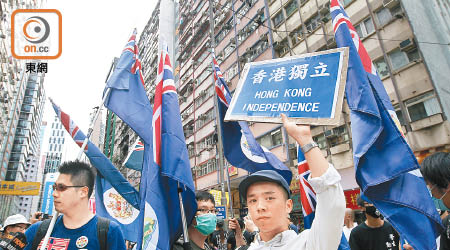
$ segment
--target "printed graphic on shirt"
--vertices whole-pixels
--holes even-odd
[[[386,248],[390,250],[396,249],[398,248],[395,241],[395,237],[394,234],[390,233],[388,237],[389,237],[389,241],[387,242],[386,243]]]
[[[69,245],[70,239],[58,238],[50,237],[46,248],[44,249],[49,250],[67,250]],[[40,249],[42,244],[43,244],[43,240],[41,240],[41,242],[39,245],[38,249]]]
[[[87,246],[88,242],[88,238],[85,236],[81,236],[76,240],[76,244],[77,248],[83,248]]]

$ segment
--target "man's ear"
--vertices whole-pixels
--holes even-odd
[[[88,195],[89,191],[89,188],[86,186],[80,188],[81,193],[81,197],[83,198],[86,197],[89,199]]]
[[[292,211],[293,207],[293,203],[292,199],[287,199],[286,202],[286,212],[289,213]]]

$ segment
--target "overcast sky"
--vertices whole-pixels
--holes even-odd
[[[151,15],[157,0],[97,0],[93,1],[83,0],[74,1],[48,0],[42,7],[49,9],[56,9],[61,12],[63,21],[62,30],[63,37],[62,44],[62,55],[58,59],[48,60],[48,71],[46,75],[44,85],[47,97],[51,97],[65,112],[69,114],[77,125],[86,133],[89,126],[89,114],[95,106],[100,104],[107,74],[109,70],[114,57],[119,57],[134,28],[137,28],[139,36]],[[47,100],[43,120],[47,121],[50,126],[55,114]],[[48,140],[48,133],[47,131],[44,142]],[[48,151],[45,144],[42,151]],[[76,158],[77,151],[73,154]],[[68,140],[72,146],[72,140]]]

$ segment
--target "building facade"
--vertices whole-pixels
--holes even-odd
[[[46,157],[44,169],[44,174],[50,173],[54,173],[58,172],[58,169],[62,161],[65,143],[65,133],[66,133],[65,129],[57,116],[55,116],[49,131],[49,135],[48,148],[46,152]]]

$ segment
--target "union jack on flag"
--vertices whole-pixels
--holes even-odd
[[[133,63],[132,63],[130,71],[134,74],[136,74],[136,72],[139,72],[139,76],[142,84],[145,86],[142,74],[142,66],[139,58],[139,54],[138,47],[136,41],[137,30],[135,28],[130,38],[124,49],[122,53],[126,52],[127,51],[132,53],[133,55]]]
[[[304,219],[304,225],[305,229],[310,229],[315,216],[316,199],[316,195],[310,184],[307,180],[310,174],[310,170],[303,153],[302,153],[300,148],[298,147],[297,151],[298,159],[298,166],[299,182],[302,208]]]
[[[215,57],[214,53],[213,52],[214,74],[215,89],[219,99],[222,103],[228,107],[231,99],[231,95],[225,87],[226,84]]]
[[[73,121],[68,114],[67,114],[60,109],[60,107],[55,104],[51,98],[49,98],[50,101],[56,113],[62,124],[76,143],[77,145],[81,147],[84,141],[85,136],[78,133],[79,132],[79,128]],[[84,151],[87,152],[88,148],[88,145],[86,144]]]
[[[373,64],[367,51],[363,45],[359,36],[356,30],[352,24],[347,14],[340,5],[339,0],[331,0],[330,7],[330,13],[336,10],[340,11],[332,21],[333,25],[333,29],[335,33],[342,24],[347,24],[354,44],[357,50],[362,63],[365,70],[369,73],[373,75],[378,75],[375,67]]]
[[[161,166],[161,134],[162,116],[161,118],[162,110],[162,105],[163,95],[169,93],[174,93],[177,95],[175,84],[173,78],[173,73],[169,55],[166,46],[166,48],[161,51],[159,64],[158,67],[157,85],[155,91],[154,103],[153,114],[153,143],[154,159],[158,166]]]

